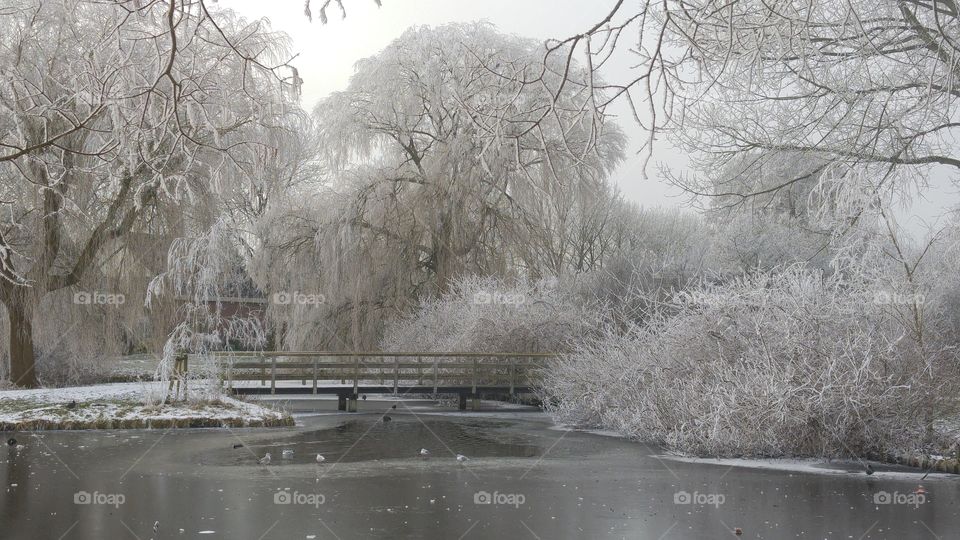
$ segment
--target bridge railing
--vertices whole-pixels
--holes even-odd
[[[262,386],[270,385],[270,394],[276,393],[277,383],[281,381],[300,381],[301,387],[310,388],[313,394],[318,393],[318,387],[327,389],[331,386],[341,389],[351,389],[355,395],[359,388],[375,386],[398,393],[400,388],[432,389],[434,393],[453,387],[476,394],[479,388],[488,391],[492,389],[502,390],[513,394],[519,389],[527,389],[538,379],[540,371],[555,353],[483,353],[461,352],[390,352],[267,351],[263,352],[215,352],[224,382],[232,391],[240,380],[258,382]]]

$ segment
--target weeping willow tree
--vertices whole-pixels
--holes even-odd
[[[287,63],[286,39],[261,21],[246,22],[228,11],[211,11],[203,0],[98,2],[64,0],[16,2],[0,0],[0,231],[0,298],[9,318],[10,378],[15,385],[35,386],[41,381],[35,366],[34,329],[43,300],[56,291],[84,292],[86,286],[113,295],[128,287],[119,281],[85,282],[103,276],[124,276],[115,269],[118,254],[141,254],[164,250],[174,236],[194,236],[218,220],[220,212],[238,210],[229,201],[263,199],[263,165],[276,158],[278,138],[298,111],[294,104],[300,79]],[[142,242],[136,234],[162,236],[167,242]],[[93,332],[82,332],[68,339],[83,339]],[[143,281],[135,297],[143,300]]]
[[[487,23],[411,28],[379,54],[359,62],[347,89],[320,102],[314,110],[320,154],[334,203],[331,211],[313,223],[320,277],[326,304],[309,312],[331,327],[331,335],[350,336],[340,347],[375,344],[380,320],[404,310],[421,294],[447,291],[454,279],[465,274],[509,276],[555,274],[586,261],[583,244],[595,241],[615,197],[606,183],[607,174],[622,159],[623,137],[610,120],[594,107],[585,69],[575,68],[564,75],[559,64],[542,64],[542,46],[534,41],[501,34]]]

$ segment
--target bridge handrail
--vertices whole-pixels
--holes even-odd
[[[218,351],[210,353],[214,356],[241,357],[246,356],[263,357],[284,356],[320,356],[343,357],[361,356],[370,357],[496,357],[508,358],[513,357],[532,357],[545,358],[559,356],[560,353],[497,352],[484,353],[476,352],[396,352],[374,351]]]
[[[353,368],[350,375],[341,370],[341,383],[345,383],[347,379],[352,379],[353,394],[356,394],[361,378],[361,359],[392,359],[392,364],[386,363],[369,366],[363,361],[364,376],[369,368],[380,369],[382,378],[384,367],[393,369],[393,393],[397,393],[402,369],[417,368],[421,386],[424,378],[421,367],[432,368],[432,385],[435,391],[439,387],[441,363],[436,360],[420,365],[420,360],[426,358],[449,358],[472,359],[472,363],[461,366],[442,365],[443,369],[472,368],[471,381],[467,386],[476,395],[480,374],[490,368],[509,368],[509,392],[513,395],[515,388],[525,386],[517,377],[519,371],[529,368],[529,360],[557,357],[558,353],[519,353],[441,352],[343,351],[216,351],[213,356],[229,359],[224,368],[224,378],[229,388],[233,390],[234,368],[259,369],[260,375],[259,380],[263,386],[269,380],[271,393],[276,393],[277,369],[312,368],[312,374],[298,377],[305,385],[307,380],[312,380],[312,391],[316,394],[319,377],[318,369],[324,367],[324,363],[316,361],[318,357],[337,357],[354,359],[352,364],[327,364],[346,369]],[[293,362],[277,362],[278,357],[314,357],[313,363]],[[494,365],[483,363],[481,359],[494,360],[510,359],[509,364],[498,363]],[[400,363],[399,358],[418,358],[417,364]],[[244,359],[260,359],[257,363],[244,362]],[[288,378],[281,373],[280,379]],[[266,375],[269,368],[269,379]]]

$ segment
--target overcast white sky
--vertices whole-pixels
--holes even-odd
[[[308,109],[330,92],[346,87],[355,61],[376,54],[412,25],[436,25],[459,21],[487,20],[496,25],[502,32],[541,39],[569,37],[593,25],[608,13],[615,0],[382,0],[383,7],[378,8],[373,0],[343,0],[349,16],[343,20],[335,4],[328,10],[329,24],[322,25],[316,15],[323,0],[313,0],[314,22],[308,21],[303,12],[303,0],[218,0],[221,6],[233,9],[247,18],[268,18],[273,28],[290,34],[293,50],[300,54],[294,62],[304,80],[303,105]],[[645,206],[680,206],[687,200],[677,191],[660,180],[657,174],[657,164],[683,168],[684,157],[664,145],[656,150],[654,162],[647,168],[648,178],[642,178],[640,158],[634,153],[640,147],[640,129],[626,116],[627,110],[622,107],[613,112],[625,115],[619,123],[633,139],[631,156],[615,174],[614,180],[627,197]],[[926,191],[926,201],[920,201],[902,215],[901,220],[910,220],[909,229],[919,232],[920,219],[931,221],[942,215],[946,207],[955,205],[958,200],[957,189],[942,175],[936,179],[934,189]],[[621,58],[605,75],[608,80],[626,80],[630,66],[627,58]]]

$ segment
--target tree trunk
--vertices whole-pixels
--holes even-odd
[[[33,330],[30,310],[26,306],[15,303],[11,303],[6,306],[10,325],[10,380],[15,385],[28,388],[35,388],[39,386],[35,364],[35,359],[33,341]]]
[[[442,214],[439,225],[433,232],[433,248],[434,266],[437,289],[440,294],[449,292],[455,272],[455,263],[454,254],[451,244],[451,239],[450,220],[447,214]]]

